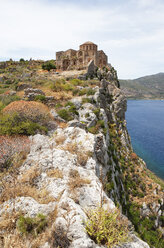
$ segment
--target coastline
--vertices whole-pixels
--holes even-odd
[[[164,180],[163,159],[162,153],[163,147],[162,143],[163,131],[162,124],[163,122],[161,109],[162,109],[163,104],[158,104],[163,100],[159,99],[154,101],[155,105],[151,106],[148,102],[154,100],[150,99],[127,99],[132,105],[128,104],[128,109],[126,113],[127,128],[130,135],[133,149],[136,154],[144,160],[149,170],[162,180]],[[158,107],[160,112],[157,112]],[[135,105],[135,101],[138,102]],[[145,100],[145,105],[144,103]]]

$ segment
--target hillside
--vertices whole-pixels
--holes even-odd
[[[14,62],[10,61],[0,66],[1,87],[0,102],[0,248],[83,248],[148,248],[152,247],[159,248],[164,247],[164,183],[147,169],[145,162],[134,153],[126,126],[125,114],[127,107],[127,102],[119,87],[116,71],[104,69],[93,72],[72,71],[63,73],[52,70],[48,71],[42,69],[43,61],[28,61]]]
[[[139,78],[132,80],[120,80],[121,89],[122,89],[127,98],[136,99],[164,99],[164,73],[158,73],[158,74],[147,76]]]

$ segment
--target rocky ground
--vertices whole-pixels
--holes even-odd
[[[41,72],[43,83],[36,89],[27,87],[27,89],[18,88],[16,93],[26,101],[35,101],[37,96],[47,96],[47,92],[52,97],[50,102],[44,98],[44,104],[48,104],[53,124],[46,135],[39,133],[29,137],[30,148],[25,157],[13,156],[12,166],[1,173],[0,226],[1,247],[17,247],[64,248],[121,247],[138,248],[157,247],[162,248],[163,242],[163,224],[164,194],[163,182],[159,180],[148,171],[144,162],[134,154],[126,127],[125,115],[126,107],[126,100],[119,89],[119,85],[115,71],[107,72],[99,71],[96,78],[85,81],[74,81],[74,87],[67,90],[47,89],[46,83],[52,80],[52,72]],[[86,222],[89,217],[89,211],[99,208],[111,213],[120,210],[118,221],[124,228],[126,239],[123,243],[113,243],[114,247],[103,240],[100,242],[86,231]],[[34,80],[27,82],[34,86]],[[71,85],[70,80],[64,85]],[[141,240],[141,238],[147,241],[150,245]],[[139,233],[139,238],[134,231]],[[75,90],[79,93],[74,95]],[[38,75],[38,71],[34,72]]]

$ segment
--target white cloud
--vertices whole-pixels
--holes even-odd
[[[164,5],[163,1],[157,0],[129,0],[125,1],[119,0],[117,4],[112,1],[108,1],[104,0],[95,2],[95,5],[87,5],[87,1],[85,1],[86,7],[83,1],[79,1],[78,4],[74,1],[32,0],[0,0],[0,29],[1,33],[0,44],[0,58],[9,58],[18,59],[22,57],[29,59],[30,57],[37,58],[47,59],[55,57],[55,52],[59,50],[64,50],[70,48],[78,49],[79,44],[84,42],[90,40],[96,43],[108,54],[109,60],[116,68],[120,77],[125,78],[132,78],[141,76],[147,74],[155,73],[163,70],[164,64],[163,60],[164,54],[163,43],[164,45],[164,19],[163,15],[164,9]]]

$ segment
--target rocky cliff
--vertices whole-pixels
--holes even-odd
[[[153,247],[163,247],[164,203],[164,196],[163,185],[156,182],[151,173],[147,170],[144,162],[133,151],[126,126],[125,114],[126,108],[126,100],[120,91],[116,73],[107,73],[99,71],[98,75],[101,80],[98,86],[90,87],[95,93],[89,97],[83,96],[73,97],[66,106],[65,110],[72,110],[71,115],[73,120],[65,121],[59,113],[53,109],[51,111],[56,125],[55,129],[50,131],[47,135],[37,134],[30,137],[30,152],[21,165],[16,162],[11,171],[2,175],[0,215],[1,225],[0,235],[1,239],[1,247],[30,247],[51,248],[55,247],[86,248],[111,247],[102,238],[102,243],[87,231],[86,225],[90,210],[102,208],[111,212],[118,208],[121,213],[119,217],[128,233],[123,243],[115,243],[114,247],[144,248]],[[43,219],[46,218],[45,228],[37,233],[37,228],[34,228],[37,235],[28,234],[28,222],[25,218],[29,217],[29,222],[37,218],[39,213],[43,215],[41,224],[43,225]],[[146,239],[147,243],[141,240]]]

